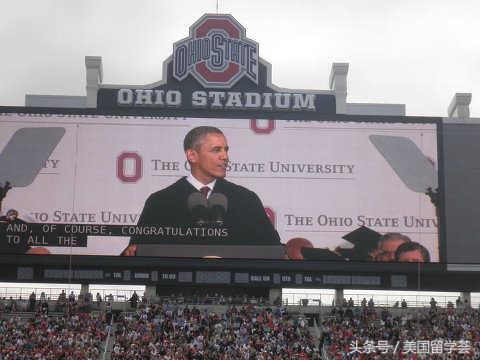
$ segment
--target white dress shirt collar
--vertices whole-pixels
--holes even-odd
[[[200,189],[206,186],[208,186],[210,189],[209,194],[208,192],[207,198],[209,197],[215,185],[216,181],[216,179],[215,179],[211,182],[207,184],[204,184],[202,183],[198,180],[191,174],[189,174],[186,178],[187,181],[195,188],[199,191],[200,191]]]

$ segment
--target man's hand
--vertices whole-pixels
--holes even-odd
[[[42,255],[46,255],[51,254],[49,250],[47,248],[43,247],[33,247],[28,250],[27,250],[26,254]]]
[[[124,256],[136,256],[137,245],[129,245],[123,252],[121,255]]]

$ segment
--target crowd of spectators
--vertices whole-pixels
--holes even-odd
[[[54,301],[47,297],[43,291],[40,297],[33,291],[27,299],[17,298],[0,298],[0,312],[10,312],[23,311],[34,312],[42,308],[47,314],[49,310],[56,312],[83,312],[100,309],[105,304],[114,302],[114,295],[108,293],[103,300],[101,294],[97,292],[95,298],[89,293],[75,295],[72,290],[68,295],[63,289]],[[151,298],[147,298],[145,294],[141,296],[134,291],[128,299],[128,302],[131,308],[135,309],[140,306],[144,306],[148,303],[169,304],[224,305],[241,305],[245,304],[260,305],[265,305],[269,304],[266,298],[259,296],[255,296],[244,294],[227,295],[215,293],[202,292],[200,291],[193,294],[185,295],[181,293],[175,293],[170,295],[158,296]],[[271,305],[280,306],[282,302],[279,296]]]
[[[25,311],[27,310],[27,306],[25,302],[20,299],[19,300],[15,299],[12,297],[6,298],[4,297],[0,299],[0,314],[3,313],[7,313],[21,311]]]
[[[54,316],[48,316],[48,300],[43,293],[39,298],[33,293],[25,300],[0,299],[0,314],[11,312],[10,316],[0,316],[0,360],[49,359],[99,359],[112,319],[116,320],[111,344],[111,360],[148,359],[182,360],[197,359],[225,360],[230,359],[261,359],[320,359],[322,354],[324,359],[480,359],[480,310],[472,309],[468,302],[460,298],[440,308],[432,297],[429,308],[409,308],[404,299],[392,308],[377,307],[372,299],[355,302],[350,298],[318,317],[319,331],[312,335],[306,318],[288,313],[281,303],[271,304],[261,297],[208,294],[184,296],[180,294],[158,297],[156,302],[134,293],[130,299],[131,311],[114,315],[109,297],[102,305],[102,296],[97,296],[95,303],[91,294],[77,296],[63,292],[55,302],[49,303],[56,312]],[[36,312],[29,319],[19,317],[17,312]],[[91,309],[103,311],[91,314]],[[202,305],[225,305],[220,307]]]
[[[217,313],[192,306],[167,303],[148,306],[126,315],[117,325],[111,359],[116,360],[143,359],[173,359],[177,360],[190,359],[305,359],[319,359],[320,355],[314,340],[309,331],[307,320],[289,315],[283,307],[261,307],[250,304],[242,306],[228,306],[224,313]]]
[[[345,306],[333,307],[329,315],[322,321],[320,343],[331,359],[480,359],[480,311],[472,308],[463,302],[457,301],[457,308],[450,303],[446,308],[438,308],[433,297],[429,308],[415,309],[406,307],[406,301],[401,308],[393,309],[381,308],[370,306],[364,302],[359,306],[352,306],[348,301]]]
[[[88,292],[84,294],[80,293],[77,297],[72,290],[68,296],[63,289],[61,293],[58,297],[55,306],[55,311],[59,312],[78,313],[91,312],[93,305],[93,298],[92,294]]]
[[[14,316],[4,319],[0,319],[0,359],[5,360],[59,359],[70,360],[96,360],[100,358],[101,348],[105,341],[106,335],[105,327],[102,320],[86,313],[82,313],[74,315],[53,317],[46,315],[38,315],[27,319]]]
[[[93,297],[90,293],[80,294],[76,296],[73,291],[67,296],[65,290],[63,290],[53,302],[50,298],[47,298],[44,292],[41,293],[39,298],[34,291],[29,295],[28,299],[22,299],[21,297],[17,299],[11,297],[7,300],[5,297],[0,299],[0,313],[29,312],[38,312],[42,314],[47,314],[51,311],[55,312],[72,314],[89,312],[94,308],[98,309],[101,303],[97,301],[96,307],[94,306]]]

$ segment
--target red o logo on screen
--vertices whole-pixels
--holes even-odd
[[[276,215],[273,209],[269,208],[270,207],[265,207],[264,209],[267,216],[274,227],[275,229],[276,225]]]
[[[138,153],[134,152],[122,152],[117,158],[117,178],[121,181],[127,183],[134,183],[138,181],[142,176],[142,172],[143,164],[142,157]]]
[[[257,134],[270,134],[275,128],[275,121],[274,119],[262,120],[254,119],[250,119],[250,126],[251,130]]]

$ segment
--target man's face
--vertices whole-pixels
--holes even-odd
[[[11,210],[9,211],[8,211],[6,215],[9,221],[15,221],[17,219],[18,215],[19,214],[15,211]]]
[[[406,240],[393,238],[394,239],[391,239],[380,242],[378,250],[378,252],[375,257],[376,262],[377,261],[393,261],[395,258],[395,253],[399,246],[406,242]]]
[[[425,262],[425,260],[420,250],[414,250],[410,251],[404,252],[399,255],[398,261],[401,262]]]
[[[191,170],[194,177],[205,185],[216,179],[225,177],[226,173],[226,168],[229,160],[228,157],[228,150],[229,150],[226,138],[222,134],[210,133],[203,137],[198,147],[194,149],[187,149],[186,154],[187,158],[191,165]]]

